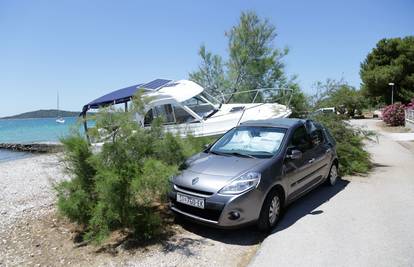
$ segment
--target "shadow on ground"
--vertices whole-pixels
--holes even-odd
[[[324,203],[329,201],[333,197],[343,190],[349,183],[349,181],[341,179],[338,179],[337,183],[333,187],[324,185],[320,186],[301,198],[296,201],[287,207],[283,216],[277,226],[272,232],[272,234],[281,231],[293,225],[297,221],[302,218],[308,215],[312,216],[322,214],[323,210],[316,209]]]
[[[261,242],[267,235],[257,230],[255,226],[249,226],[244,228],[238,229],[219,229],[195,223],[194,222],[179,218],[178,218],[177,222],[186,230],[202,237],[210,239],[228,244],[234,244],[244,246],[249,246],[257,244]]]
[[[341,191],[348,185],[349,181],[339,179],[334,187],[326,186],[320,186],[288,206],[285,213],[276,227],[271,233],[275,233],[283,230],[293,225],[297,221],[303,217],[308,215],[315,216],[323,213],[323,210],[317,210],[318,207],[329,200]],[[233,244],[245,246],[254,245],[262,242],[268,235],[257,230],[255,226],[251,226],[246,228],[230,230],[225,230],[213,228],[182,219],[181,220],[178,215],[177,221],[184,229],[200,236],[228,244]]]
[[[381,168],[392,167],[389,165],[382,164],[380,163],[374,163],[376,162],[372,163],[372,171],[376,169],[377,168]]]
[[[114,255],[118,253],[118,247],[128,250],[132,250],[145,247],[152,244],[161,243],[164,253],[169,253],[178,252],[183,255],[190,256],[195,255],[194,248],[207,244],[208,240],[213,240],[227,244],[232,244],[242,246],[250,246],[259,244],[267,237],[269,233],[260,232],[255,225],[238,229],[218,229],[199,224],[185,219],[180,216],[176,216],[174,223],[179,224],[183,229],[198,236],[175,235],[173,231],[167,231],[162,237],[146,242],[126,237],[118,240],[102,247],[97,252],[106,252]],[[318,209],[322,204],[328,201],[344,189],[350,182],[339,178],[335,186],[320,186],[287,207],[276,228],[269,234],[273,234],[283,230],[295,224],[295,222],[306,216],[316,216],[323,213],[323,210]]]

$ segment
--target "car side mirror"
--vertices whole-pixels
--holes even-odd
[[[287,158],[292,160],[301,159],[302,157],[302,152],[300,150],[296,149],[293,149],[289,151],[286,157]]]

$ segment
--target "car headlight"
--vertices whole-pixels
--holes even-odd
[[[175,176],[173,175],[168,178],[168,183],[170,187],[173,187],[174,185],[174,181],[173,183]]]
[[[239,194],[252,188],[253,188],[257,187],[259,183],[261,178],[261,174],[257,172],[247,172],[239,177],[230,182],[230,183],[222,188],[219,192],[219,193],[224,194]]]
[[[175,177],[174,175],[171,175],[168,179],[169,182],[172,183]]]

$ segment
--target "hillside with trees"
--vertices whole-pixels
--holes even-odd
[[[39,110],[28,112],[22,113],[17,115],[9,116],[1,118],[0,119],[17,119],[38,118],[53,118],[57,117],[58,113],[58,110],[54,109],[50,109],[48,110]],[[74,111],[64,111],[60,110],[59,112],[59,116],[62,117],[75,117],[79,116],[80,112]]]

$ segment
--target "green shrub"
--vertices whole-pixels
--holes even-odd
[[[73,175],[73,179],[70,181],[64,181],[57,185],[56,188],[58,195],[58,209],[70,219],[83,225],[88,223],[91,217],[91,213],[93,208],[92,204],[95,200],[94,185],[94,177],[96,173],[96,170],[91,162],[92,154],[86,140],[78,135],[74,135],[62,140],[65,151],[65,155],[64,159],[66,164],[67,171]]]
[[[64,158],[68,172],[73,178],[69,181],[64,181],[56,186],[58,197],[57,205],[59,212],[71,220],[84,227],[85,233],[84,239],[100,243],[113,231],[119,229],[127,231],[142,239],[152,238],[162,232],[163,221],[160,213],[167,199],[166,194],[169,189],[169,177],[177,173],[179,166],[183,164],[187,157],[202,150],[204,145],[213,138],[197,138],[190,136],[184,139],[170,133],[163,133],[160,126],[160,121],[155,120],[150,129],[142,129],[134,120],[133,115],[142,104],[138,97],[134,101],[135,108],[128,112],[104,109],[96,115],[96,125],[99,130],[92,131],[94,140],[104,139],[98,134],[105,135],[107,140],[100,151],[92,154],[91,148],[85,139],[79,135],[74,135],[62,140],[65,149]]]
[[[363,140],[368,137],[372,133],[364,131],[358,131],[352,128],[349,124],[345,122],[343,117],[332,114],[324,114],[313,117],[313,119],[321,123],[328,128],[337,143],[337,150],[340,167],[339,168],[341,175],[358,174],[366,173],[372,168],[372,163],[370,159],[370,155],[364,148]]]
[[[220,137],[218,136],[213,136],[195,137],[189,134],[186,138],[182,139],[182,144],[184,156],[187,158],[205,149],[205,146],[212,143]]]

